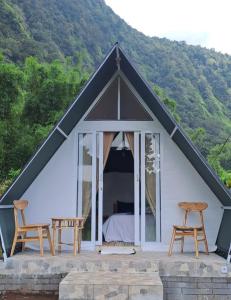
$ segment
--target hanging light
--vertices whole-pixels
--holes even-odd
[[[128,150],[130,149],[126,146],[125,136],[125,134],[123,131],[122,134],[122,143],[115,149],[120,151],[125,150],[125,151]]]

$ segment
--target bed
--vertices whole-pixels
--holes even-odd
[[[103,227],[103,232],[104,238],[106,242],[113,242],[117,241],[129,243],[134,243],[134,226],[135,228],[134,221],[134,214],[128,213],[116,213],[111,216],[104,222]],[[155,220],[154,216],[150,214],[151,215],[146,215],[146,241],[151,241],[155,240]]]

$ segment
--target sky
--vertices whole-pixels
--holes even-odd
[[[212,48],[223,53],[231,54],[231,0],[105,0],[107,5],[111,7],[113,11],[126,21],[130,25],[140,31],[149,36],[165,37],[172,40],[185,41],[189,44],[194,45],[200,45],[207,48]]]

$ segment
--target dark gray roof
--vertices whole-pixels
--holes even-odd
[[[119,52],[120,60],[120,68],[129,80],[163,126],[170,135],[174,132],[172,138],[191,163],[214,193],[220,200],[222,204],[226,206],[231,205],[231,194],[208,164],[204,158],[196,148],[173,118],[165,106],[141,76],[117,44],[111,50],[97,70],[90,79],[79,95],[72,104],[61,119],[54,128],[52,132],[34,155],[15,181],[1,198],[2,204],[9,204],[15,199],[19,199],[63,142],[66,138],[62,134],[59,129],[68,135],[86,111],[103,88],[110,79],[117,69],[116,57]]]

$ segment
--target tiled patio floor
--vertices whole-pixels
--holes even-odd
[[[105,271],[120,270],[126,272],[138,272],[143,271],[160,272],[160,275],[173,276],[213,276],[221,276],[228,275],[221,272],[221,267],[226,264],[226,260],[213,253],[206,255],[201,252],[199,259],[195,258],[194,253],[186,253],[184,254],[176,253],[169,257],[163,252],[145,252],[139,251],[134,255],[102,255],[96,252],[91,252],[83,251],[75,257],[71,252],[65,252],[51,256],[49,252],[45,252],[44,257],[41,257],[38,251],[27,250],[11,257],[4,263],[0,263],[0,272],[7,273],[13,272],[22,273],[48,274],[52,273],[56,274],[69,272],[73,270],[82,271]]]

